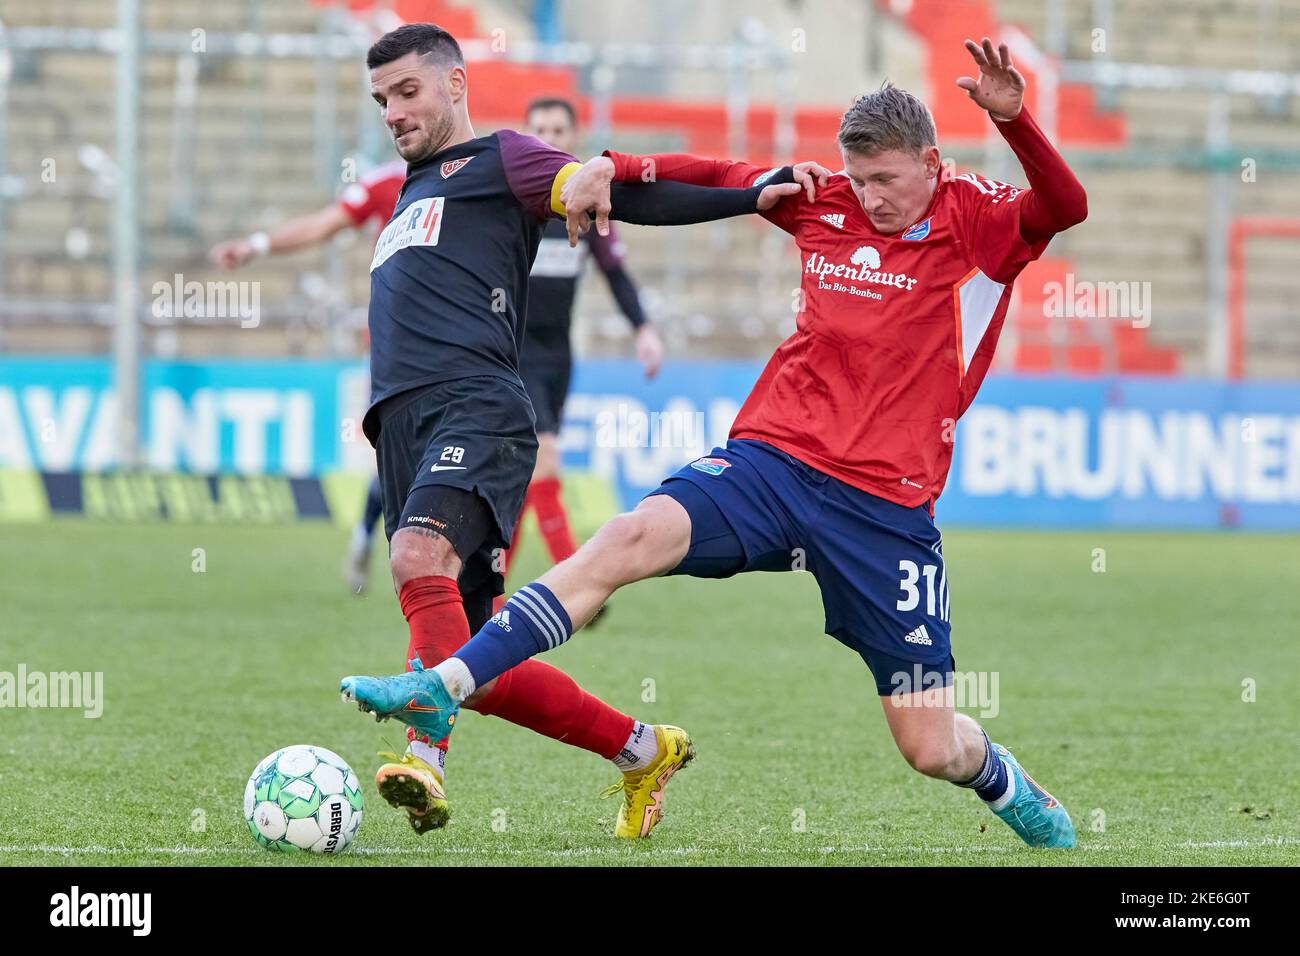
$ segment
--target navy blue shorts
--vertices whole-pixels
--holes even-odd
[[[955,664],[951,653],[948,586],[940,536],[926,507],[907,508],[848,485],[761,441],[734,439],[671,475],[654,493],[670,496],[686,509],[692,520],[691,546],[681,563],[669,573],[721,578],[743,572],[808,570],[818,581],[825,609],[825,632],[860,654],[871,669],[882,697],[900,688],[917,690],[951,684]]]

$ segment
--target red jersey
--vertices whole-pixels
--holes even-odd
[[[802,193],[761,214],[794,237],[802,261],[801,300],[795,331],[773,354],[736,418],[730,437],[765,441],[821,471],[872,494],[911,508],[934,501],[944,486],[951,461],[955,423],[973,399],[989,367],[1010,300],[1012,282],[1026,264],[1041,255],[1051,235],[1079,213],[1053,218],[1062,206],[1060,191],[1034,202],[1033,242],[1022,234],[1022,211],[1033,191],[967,174],[937,184],[928,207],[912,227],[885,236],[872,226],[846,175],[835,175],[810,204]],[[653,157],[658,177],[721,186],[750,186],[768,170],[761,167],[672,155]],[[1025,164],[1032,180],[1064,174],[1066,194],[1078,183],[1024,110],[1015,121],[997,124]],[[640,178],[643,158],[611,153],[619,181]],[[1083,201],[1081,188],[1064,198]]]
[[[396,160],[375,168],[345,190],[339,200],[339,205],[358,228],[372,219],[380,229],[391,217],[407,174],[406,161]]]

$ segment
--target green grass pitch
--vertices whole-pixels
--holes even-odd
[[[911,772],[892,746],[865,665],[821,631],[820,600],[809,574],[751,575],[723,582],[668,579],[642,583],[617,594],[606,623],[546,657],[616,706],[648,721],[680,723],[695,736],[699,758],[669,786],[666,817],[649,842],[617,845],[609,834],[617,806],[596,793],[616,776],[606,762],[492,718],[468,716],[459,724],[448,763],[453,823],[421,839],[374,792],[375,751],[403,740],[399,724],[376,724],[339,700],[336,687],[343,673],[391,673],[402,661],[407,632],[379,554],[369,598],[350,598],[339,576],[345,533],[323,525],[264,528],[107,525],[65,520],[0,531],[0,670],[103,671],[105,703],[99,720],[68,710],[0,709],[0,864],[338,865],[358,864],[1010,864],[1293,865],[1300,861],[1300,667],[1300,560],[1295,536],[954,531],[945,537],[958,669],[998,672],[1000,713],[983,724],[1071,809],[1081,841],[1075,853],[1029,851],[969,793]],[[342,856],[283,858],[255,847],[239,807],[247,774],[264,754],[290,743],[318,743],[342,753],[365,783],[367,813],[356,843]],[[543,568],[535,535],[517,570],[525,576]],[[192,570],[196,548],[204,549],[206,571]],[[1105,551],[1105,573],[1092,570],[1098,548]],[[1254,681],[1254,701],[1243,700],[1245,681]]]

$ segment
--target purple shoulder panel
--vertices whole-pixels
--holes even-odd
[[[553,217],[551,209],[551,190],[556,174],[568,163],[577,162],[575,158],[546,144],[537,138],[511,130],[500,130],[497,134],[503,168],[508,185],[519,202],[539,219],[547,220]]]

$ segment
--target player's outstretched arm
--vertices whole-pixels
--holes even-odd
[[[647,161],[670,156],[664,153],[659,157],[624,157],[623,170],[608,156],[599,156],[589,161],[566,180],[559,196],[565,207],[570,243],[575,246],[579,236],[586,232],[594,215],[599,235],[607,235],[612,200],[611,189],[616,182],[647,187],[674,182],[707,188],[739,189],[754,186],[756,180],[763,178],[766,185],[796,184],[800,189],[776,191],[753,212],[770,210],[780,198],[804,190],[810,202],[814,198],[815,184],[825,185],[831,172],[814,163],[802,163],[792,167],[765,170],[760,167],[677,154],[684,162],[665,162],[660,170],[667,175],[645,178],[631,173],[636,161],[643,159]],[[692,222],[709,221],[738,213],[729,213],[688,220]],[[622,220],[643,223],[641,210],[630,212],[639,218]],[[649,223],[652,224],[687,224],[681,221]]]
[[[740,188],[752,186],[763,175],[772,170],[751,163],[715,159],[689,154],[665,154],[635,155],[606,150],[603,155],[614,164],[613,180],[619,182],[650,182],[668,180],[704,186]],[[806,189],[809,202],[815,201],[815,188],[827,185],[831,171],[812,161],[792,165],[794,180]]]
[[[1020,218],[1022,236],[1028,241],[1047,238],[1083,221],[1087,215],[1086,192],[1060,154],[1047,139],[1023,105],[1025,79],[1013,65],[1006,43],[995,48],[987,36],[980,45],[968,39],[965,46],[979,70],[978,77],[959,77],[956,82],[980,106],[988,111],[997,128],[1019,159],[1030,185],[1030,191],[1023,197]]]
[[[802,187],[790,178],[787,166],[785,180],[741,189],[704,187],[666,181],[641,184],[614,183],[612,187],[609,217],[619,221],[644,225],[685,225],[712,221],[770,210],[784,198],[801,192]]]
[[[234,269],[261,255],[286,253],[322,243],[344,229],[354,227],[354,221],[340,205],[332,204],[313,213],[289,220],[270,232],[259,232],[246,237],[228,240],[213,247],[209,254],[213,262],[225,269]]]

